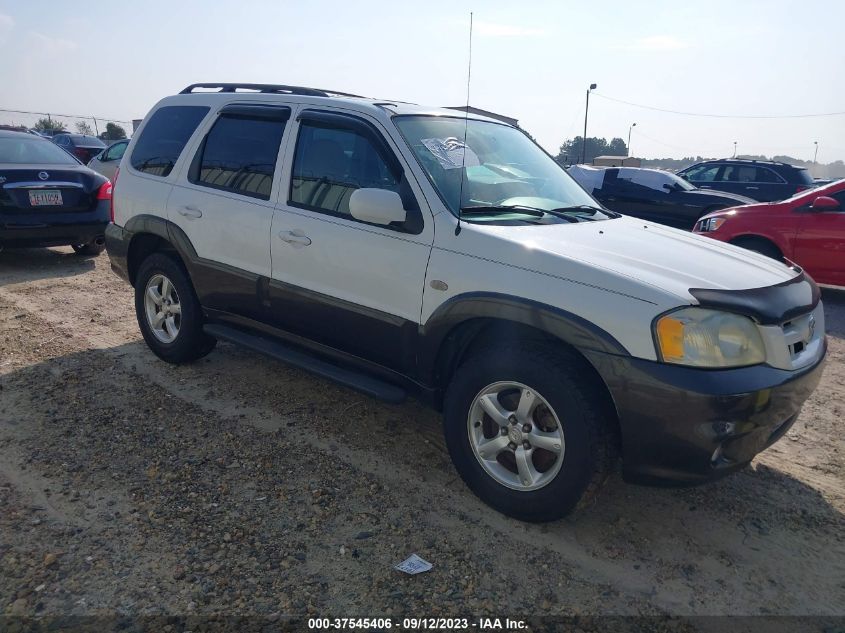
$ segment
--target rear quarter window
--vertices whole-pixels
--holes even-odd
[[[209,111],[209,106],[164,106],[155,112],[145,126],[132,152],[130,162],[133,168],[147,174],[163,177],[168,177],[186,144],[203,119]]]

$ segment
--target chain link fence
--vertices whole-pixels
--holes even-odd
[[[131,136],[135,127],[141,120],[131,121],[93,115],[77,115],[57,113],[25,111],[6,109],[0,108],[0,125],[33,129],[38,121],[45,118],[55,123],[63,125],[66,131],[72,133],[88,133],[99,136],[105,133],[107,124],[112,123],[118,125],[123,128],[127,136]]]

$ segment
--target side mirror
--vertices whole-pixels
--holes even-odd
[[[840,203],[834,198],[827,196],[820,196],[815,198],[811,204],[811,209],[817,211],[836,211],[840,210]]]
[[[366,222],[381,225],[387,225],[393,222],[402,222],[406,220],[407,214],[399,194],[395,192],[376,188],[362,188],[354,191],[351,195],[349,201],[349,210],[353,218]]]

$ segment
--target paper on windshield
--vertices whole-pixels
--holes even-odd
[[[470,167],[480,165],[480,161],[474,151],[468,147],[460,140],[455,137],[437,138],[422,139],[421,142],[435,157],[443,168],[448,170],[460,168],[464,166]]]

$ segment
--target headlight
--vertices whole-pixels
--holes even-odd
[[[746,317],[730,313],[700,308],[684,308],[660,317],[655,324],[655,338],[660,357],[664,362],[700,367],[734,367],[758,364],[765,361],[765,347],[760,333],[754,322]]]
[[[712,217],[700,221],[699,223],[698,230],[701,232],[711,232],[716,230],[722,226],[727,219],[726,217]]]

